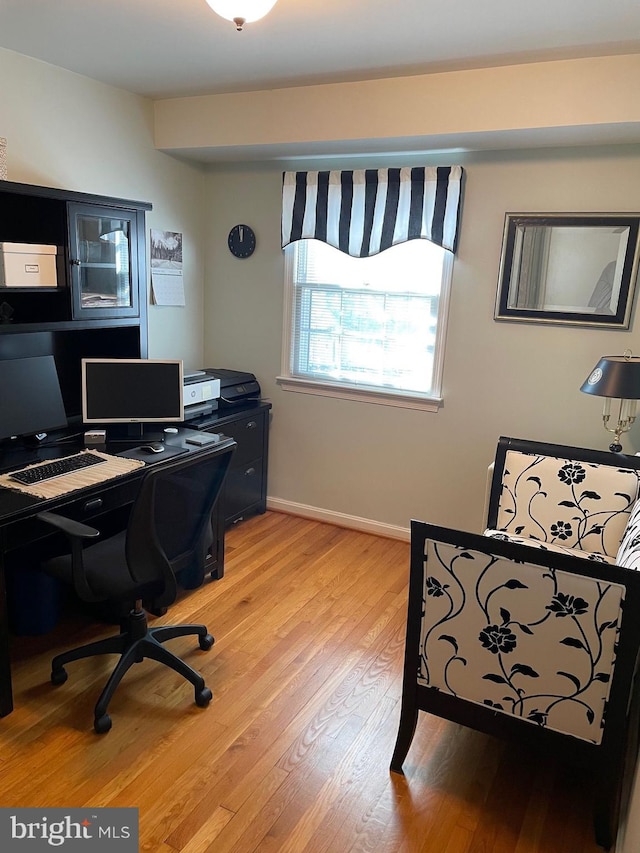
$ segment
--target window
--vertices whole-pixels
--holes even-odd
[[[282,240],[286,261],[286,289],[282,377],[277,378],[284,389],[362,399],[394,405],[436,409],[440,401],[443,347],[453,255],[456,243],[463,171],[459,166],[283,173]]]
[[[318,240],[301,240],[286,247],[287,269],[286,291],[288,335],[285,342],[282,384],[288,379],[299,388],[305,382],[309,390],[316,384],[324,386],[325,393],[342,389],[344,396],[373,396],[384,402],[404,405],[436,402],[440,396],[442,357],[451,269],[451,253],[426,240],[410,240],[368,258],[354,258]]]

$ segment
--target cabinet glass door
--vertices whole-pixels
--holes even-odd
[[[86,318],[134,316],[138,314],[137,285],[137,240],[134,234],[136,225],[135,212],[114,208],[99,208],[88,205],[70,205],[70,252],[73,316]]]

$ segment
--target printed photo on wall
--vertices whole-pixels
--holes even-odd
[[[182,270],[183,265],[182,244],[182,234],[178,232],[151,230],[150,251],[151,281],[151,292],[153,303],[157,305],[172,306],[185,306],[185,299]]]

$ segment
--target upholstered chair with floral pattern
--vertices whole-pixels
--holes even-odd
[[[410,585],[402,711],[391,768],[400,773],[413,737],[420,709],[491,734],[520,739],[593,770],[597,780],[595,823],[597,843],[608,849],[616,828],[623,769],[629,766],[629,731],[638,726],[638,698],[634,679],[640,647],[640,543],[640,509],[629,519],[637,497],[640,458],[501,439],[493,477],[497,482],[490,503],[491,535],[485,536],[412,521]],[[629,567],[614,564],[619,551]]]

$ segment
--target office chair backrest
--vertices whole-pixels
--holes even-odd
[[[143,584],[164,580],[164,592],[154,599],[155,605],[165,606],[175,600],[176,590],[175,573],[194,564],[194,560],[203,562],[211,536],[211,516],[214,505],[219,495],[232,454],[215,448],[206,453],[181,457],[174,462],[151,468],[144,478],[130,515],[126,541],[126,558],[130,573],[136,582]]]

